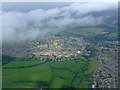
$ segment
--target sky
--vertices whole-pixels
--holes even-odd
[[[101,12],[106,10],[117,9],[117,3],[113,3],[100,2],[102,3],[96,2],[87,2],[75,3],[69,2],[71,3],[65,2],[67,3],[57,2],[56,3],[50,2],[42,2],[36,3],[25,2],[21,3],[15,2],[5,2],[7,3],[2,3],[2,7],[3,11],[2,16],[2,23],[3,29],[2,27],[3,32],[2,33],[3,37],[3,41],[17,41],[21,40],[34,39],[38,37],[41,37],[46,35],[55,33],[80,26],[87,25],[98,25],[103,23],[104,21],[105,16],[100,15],[102,16],[95,17],[89,13],[95,12],[96,13]],[[106,18],[108,17],[110,16],[106,16]]]
[[[49,9],[53,8],[66,6],[71,4],[72,2],[71,3],[69,2],[64,3],[66,2],[62,3],[64,2],[53,2],[55,3],[49,2],[38,2],[40,3],[36,2],[3,2],[2,5],[3,7],[1,8],[5,11],[13,11],[26,12],[37,9],[41,9],[39,8],[44,9]]]

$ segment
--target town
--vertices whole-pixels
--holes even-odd
[[[50,61],[54,62],[57,61],[61,62],[62,61],[73,60],[77,60],[79,55],[84,55],[85,58],[88,59],[88,63],[94,58],[96,58],[99,65],[98,65],[96,70],[92,72],[93,83],[91,87],[94,88],[116,88],[118,83],[117,77],[118,73],[118,49],[117,44],[118,46],[118,41],[115,39],[106,38],[105,36],[110,33],[104,31],[100,31],[102,32],[94,32],[95,36],[93,37],[91,37],[91,33],[85,33],[80,36],[77,35],[65,36],[54,35],[40,38],[38,38],[35,40],[28,40],[21,42],[13,43],[8,45],[8,44],[3,46],[3,55],[5,55],[17,58],[29,58],[26,60],[33,60],[35,59],[47,62]],[[79,63],[81,62],[76,62]],[[89,67],[88,65],[87,67]],[[85,36],[82,36],[83,35]],[[94,63],[93,64],[94,66]]]

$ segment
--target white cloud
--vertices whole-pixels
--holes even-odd
[[[86,15],[91,12],[98,12],[104,10],[110,9],[116,7],[112,4],[102,3],[83,3],[85,4],[77,3],[73,3],[72,5],[60,8],[48,9],[49,10],[39,9],[28,12],[4,12],[3,15],[3,40],[6,41],[21,40],[25,40],[29,38],[35,38],[39,36],[44,36],[44,35],[60,31],[66,29],[66,27],[74,27],[82,25],[92,25],[101,24],[103,20],[103,18],[101,17],[96,18],[90,15]]]

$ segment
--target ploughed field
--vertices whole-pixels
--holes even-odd
[[[92,86],[93,82],[92,74],[91,73],[97,69],[98,65],[98,60],[95,58],[94,58],[89,61],[84,57],[82,55],[78,55],[80,56],[75,60],[56,61],[51,60],[45,61],[41,60],[25,59],[25,61],[23,57],[23,59],[14,59],[8,63],[7,63],[3,65],[3,88],[40,88],[63,88],[67,87],[78,88],[88,88]],[[96,62],[96,65],[92,65],[95,64]]]

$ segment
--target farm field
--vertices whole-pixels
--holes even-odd
[[[90,34],[92,35],[97,32],[101,32],[104,31],[104,28],[98,28],[100,27],[96,28],[84,28],[73,30],[69,30],[65,32],[62,32],[58,35],[62,36],[66,36],[77,35]]]
[[[33,66],[34,65],[43,63],[43,61],[41,60],[37,61],[13,61],[9,63],[8,64],[3,66],[3,68],[10,67],[22,67]]]
[[[118,33],[116,31],[115,33],[111,33],[107,35],[104,35],[109,38],[114,38],[118,36]]]
[[[95,58],[91,59],[89,63],[88,68],[85,73],[86,74],[92,73],[93,72],[97,69],[99,65],[99,61]]]
[[[73,87],[80,87],[85,83],[86,86],[84,87],[92,87],[86,82],[83,81],[87,79],[86,75],[83,75],[83,71],[84,73],[87,69],[85,69],[86,64],[87,66],[88,61],[82,61],[82,59],[79,59],[79,62],[81,61],[82,63],[78,63],[78,62],[74,60],[62,61],[48,61],[43,63],[43,61],[42,60],[26,61],[22,61],[16,59],[7,64],[3,65],[3,86],[4,88],[9,87],[9,88],[16,87],[41,87],[48,88],[48,87],[52,88],[56,88]],[[92,66],[90,65],[88,69],[91,68]],[[85,58],[86,57],[82,58],[85,59]],[[31,67],[28,67],[29,66]],[[60,83],[57,83],[58,82]]]

